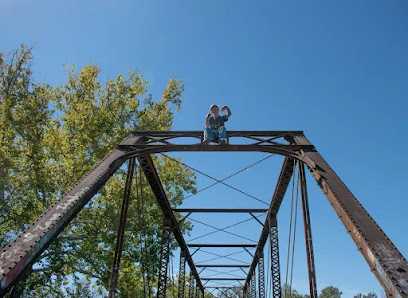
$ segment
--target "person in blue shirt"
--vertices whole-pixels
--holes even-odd
[[[213,104],[210,108],[211,113],[208,113],[206,117],[205,124],[206,127],[204,131],[204,144],[209,144],[209,142],[217,142],[220,144],[227,144],[227,140],[226,129],[224,123],[228,120],[231,115],[231,110],[225,104],[220,111],[218,105]],[[227,115],[220,116],[219,111],[224,112],[222,111],[227,111]]]

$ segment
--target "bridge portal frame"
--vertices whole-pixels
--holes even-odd
[[[184,252],[192,274],[200,291],[205,291],[184,239],[153,164],[150,154],[169,152],[202,151],[211,152],[224,151],[247,152],[262,152],[279,154],[285,156],[284,162],[255,254],[244,287],[244,291],[249,290],[249,284],[271,229],[271,224],[276,223],[276,216],[292,175],[295,162],[301,162],[307,167],[327,198],[374,274],[390,297],[408,297],[408,262],[381,229],[301,131],[229,131],[229,145],[211,145],[203,144],[203,133],[199,131],[149,131],[145,132],[134,132],[58,200],[54,203],[20,235],[11,243],[0,251],[0,295],[4,296],[18,281],[48,246],[98,191],[104,184],[121,166],[128,159],[137,158],[146,176],[166,219],[170,224],[171,230],[180,247]],[[235,139],[241,139],[241,143],[235,143]]]

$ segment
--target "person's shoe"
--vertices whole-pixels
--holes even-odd
[[[223,145],[227,144],[227,139],[225,138],[220,139],[220,143],[219,141],[220,145]]]

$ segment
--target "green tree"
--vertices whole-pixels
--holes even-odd
[[[304,298],[309,297],[306,295],[299,294],[297,290],[292,288],[290,285],[286,284],[284,284],[281,289],[282,295],[283,298]]]
[[[319,298],[340,298],[342,294],[342,292],[336,287],[332,286],[328,286],[328,287],[323,288],[320,293]]]
[[[359,293],[354,296],[354,298],[378,298],[377,294],[372,292],[371,292],[366,295],[362,295],[364,294]]]
[[[140,73],[133,72],[102,82],[99,78],[101,69],[94,64],[78,70],[74,67],[67,67],[67,81],[56,87],[32,81],[31,65],[32,61],[31,49],[22,45],[19,50],[10,54],[0,53],[0,180],[0,242],[2,246],[11,241],[20,233],[63,193],[71,187],[125,137],[133,130],[171,130],[174,113],[180,109],[183,85],[180,80],[170,80],[160,100],[155,101],[147,92],[149,86]],[[32,268],[28,278],[13,289],[12,296],[59,297],[89,297],[105,295],[108,288],[126,171],[123,167],[109,181],[44,253]],[[119,292],[122,297],[140,297],[152,295],[156,281],[162,221],[162,215],[155,203],[155,199],[144,177],[138,168],[138,184],[134,183],[132,193],[132,202],[129,211],[119,282]],[[181,165],[162,157],[154,157],[154,161],[172,206],[182,203],[183,193],[195,192],[195,177],[193,173]],[[185,231],[191,228],[186,220],[180,228]],[[174,239],[171,247],[177,248]]]

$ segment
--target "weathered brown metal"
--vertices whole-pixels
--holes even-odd
[[[159,271],[157,291],[156,298],[165,298],[166,296],[167,287],[168,267],[170,252],[170,248],[171,226],[171,222],[166,218],[164,219],[163,228],[162,239],[160,256]]]
[[[185,296],[185,273],[186,261],[185,254],[183,250],[181,250],[180,253],[180,258],[179,277],[178,294],[178,298],[184,298]]]
[[[188,296],[189,298],[193,298],[194,297],[195,281],[193,273],[190,270],[189,286]]]
[[[254,213],[264,213],[268,211],[268,209],[259,209],[261,208],[255,209],[248,209],[250,208],[244,209],[237,209],[229,208],[231,209],[223,208],[216,208],[218,209],[210,208],[176,208],[178,209],[173,209],[174,212],[184,212],[205,213]]]
[[[354,241],[373,272],[390,297],[408,297],[408,262],[394,245],[364,208],[322,157],[316,150],[309,150],[303,149],[302,153],[310,162],[306,163],[310,171],[345,227],[347,231]],[[310,145],[310,143],[304,135],[296,135],[293,140],[298,144],[305,145]]]
[[[192,244],[188,243],[187,246],[192,247],[212,247],[217,248],[215,247],[233,248],[245,248],[243,247],[249,248],[253,248],[257,247],[257,244]]]
[[[285,156],[284,165],[268,213],[266,221],[276,215],[293,172],[293,164],[295,159],[303,161],[307,166],[327,197],[374,273],[389,295],[408,297],[408,265],[407,261],[368,214],[339,178],[305,137],[301,131],[229,131],[229,138],[233,141],[239,138],[245,138],[245,144],[213,145],[202,144],[202,131],[179,131],[177,132],[136,132],[128,138],[52,206],[12,243],[0,251],[0,296],[5,295],[10,288],[32,264],[53,240],[120,166],[127,159],[136,157],[145,162],[145,173],[153,190],[166,218],[170,218],[175,237],[179,243],[186,243],[177,229],[177,222],[173,222],[174,214],[170,207],[149,155],[154,153],[174,151],[228,151],[235,152],[252,151],[274,153]],[[256,250],[263,250],[267,237],[270,232],[268,224],[265,224]],[[203,290],[198,274],[187,250],[187,258],[193,274],[201,289]],[[257,263],[256,253],[245,284],[247,290]],[[191,138],[199,143],[189,141],[182,145],[184,138]],[[291,144],[277,142],[283,139]],[[171,143],[176,139],[179,144]]]
[[[263,252],[258,255],[258,297],[261,298],[265,298],[265,281],[264,262],[264,256]]]
[[[139,136],[143,136],[151,138],[164,138],[169,139],[173,138],[192,137],[196,138],[201,139],[203,135],[203,131],[134,131],[133,134]],[[228,135],[230,138],[235,137],[246,137],[250,136],[261,137],[285,137],[288,135],[298,135],[303,134],[303,131],[234,131],[230,130],[232,131],[228,131]]]
[[[310,293],[310,298],[318,298],[318,295],[316,283],[316,276],[314,259],[314,255],[312,238],[312,234],[309,209],[307,189],[305,171],[304,164],[301,162],[298,163],[299,169],[299,175],[300,187],[302,206],[304,225],[306,252],[308,269],[308,273]]]
[[[138,158],[141,167],[151,188],[162,211],[165,219],[168,219],[170,222],[171,230],[181,249],[185,252],[186,256],[187,263],[189,264],[190,270],[196,281],[196,284],[202,291],[203,287],[200,278],[190,254],[188,247],[180,230],[175,216],[172,210],[166,194],[163,187],[152,160],[149,155],[140,155]]]
[[[233,278],[227,277],[203,277],[200,279],[205,280],[217,280],[232,281],[245,280],[245,278],[231,277]]]
[[[133,178],[135,166],[135,158],[129,159],[128,169],[126,181],[123,198],[122,206],[117,235],[117,241],[116,243],[114,259],[112,267],[111,280],[109,290],[109,298],[115,297],[115,293],[117,289],[117,285],[119,274],[120,261],[121,259],[126,225],[128,209],[130,204],[130,199],[131,189]]]
[[[250,283],[253,272],[254,272],[258,262],[258,254],[262,252],[268,237],[270,234],[269,221],[276,217],[286,191],[292,176],[294,168],[294,158],[286,157],[283,164],[273,196],[271,202],[265,223],[263,228],[261,234],[253,260],[245,283],[244,288],[249,288]]]
[[[199,264],[201,265],[196,265],[197,268],[203,267],[201,268],[212,268],[221,267],[230,268],[237,267],[241,268],[250,267],[250,265],[243,264],[245,265],[237,264]]]
[[[277,221],[276,214],[270,217],[269,223],[270,233],[269,237],[271,249],[270,254],[271,252],[271,275],[272,293],[272,297],[277,298],[281,298],[281,285],[280,266],[279,247],[278,234]]]
[[[126,160],[126,154],[121,150],[115,149],[58,200],[54,203],[20,235],[15,240],[0,251],[0,296],[4,296],[9,290],[19,279],[26,269],[27,271],[35,261],[48,246],[71,221],[93,196]],[[125,146],[135,144],[140,141],[139,137],[131,135],[121,143]]]

